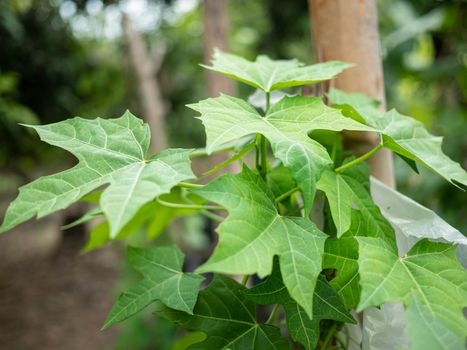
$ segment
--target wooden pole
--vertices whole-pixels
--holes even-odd
[[[346,70],[330,83],[333,87],[349,92],[362,92],[380,101],[382,110],[386,108],[386,103],[384,91],[384,85],[378,29],[377,11],[375,0],[309,0],[310,17],[312,26],[312,36],[315,54],[317,61],[339,60],[356,64],[356,67]],[[389,150],[383,149],[369,159],[372,175],[379,179],[387,185],[394,188],[395,184],[392,154]],[[379,137],[375,133],[345,132],[346,145],[358,155],[366,152],[379,143]]]

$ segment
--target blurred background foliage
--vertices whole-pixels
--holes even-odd
[[[0,189],[11,189],[55,167],[64,168],[63,159],[73,160],[66,154],[42,144],[34,134],[17,124],[50,123],[78,115],[86,118],[119,116],[128,108],[140,116],[142,111],[137,95],[137,84],[129,67],[127,48],[123,39],[120,22],[122,12],[126,12],[136,28],[143,36],[149,53],[163,53],[157,76],[166,109],[166,122],[170,146],[183,147],[203,146],[204,141],[202,126],[184,105],[207,97],[205,76],[198,64],[203,61],[202,14],[199,0],[11,0],[0,2],[0,162],[1,175]],[[467,2],[460,0],[378,0],[379,18],[388,108],[396,107],[401,112],[421,120],[432,133],[444,136],[444,151],[467,169]],[[262,52],[276,58],[297,58],[308,63],[313,61],[307,1],[253,0],[230,0],[228,4],[230,27],[229,44],[232,52],[251,58]],[[465,193],[423,169],[417,174],[397,159],[396,172],[399,190],[434,210],[465,234],[467,230]],[[167,348],[175,331],[174,327],[147,314],[127,322],[121,330],[118,347],[124,349]],[[120,284],[127,285],[137,277],[128,271]],[[248,87],[238,86],[238,94],[245,98],[251,91]]]

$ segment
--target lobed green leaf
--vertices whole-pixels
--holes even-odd
[[[313,292],[316,280],[321,270],[321,262],[324,245],[327,236],[319,230],[309,219],[296,217],[284,217],[278,214],[274,204],[274,197],[261,177],[254,174],[245,166],[240,174],[234,175],[228,174],[193,192],[208,200],[221,204],[229,211],[229,215],[220,225],[217,230],[220,237],[218,246],[208,261],[198,269],[198,272],[213,272],[233,274],[257,274],[262,278],[272,273],[273,256],[278,255],[280,260],[280,267],[284,277],[284,282],[291,296],[306,312],[311,318],[312,312]]]
[[[216,147],[246,135],[257,133],[264,135],[271,143],[273,152],[291,172],[298,185],[303,192],[306,211],[309,214],[315,193],[316,183],[325,169],[332,167],[332,161],[324,146],[309,137],[307,133],[319,129],[341,131],[342,129],[368,131],[373,129],[343,116],[338,110],[327,107],[320,98],[299,96],[285,97],[272,107],[264,119],[253,106],[238,98],[223,95],[217,98],[206,99],[190,107],[199,112],[207,133],[207,151],[212,152]]]
[[[42,177],[20,188],[20,193],[7,210],[0,232],[3,232],[35,216],[39,218],[69,206],[85,195],[103,185],[110,184],[104,191],[100,199],[100,206],[109,221],[111,237],[115,237],[127,222],[135,215],[139,208],[159,195],[170,191],[177,183],[194,177],[190,167],[189,154],[192,150],[170,149],[162,152],[149,160],[145,159],[149,144],[150,135],[148,125],[127,111],[122,117],[114,119],[98,119],[91,120],[75,118],[48,125],[38,126],[30,126],[36,130],[43,141],[66,150],[75,155],[79,162],[75,167],[53,175]]]
[[[359,271],[362,290],[358,311],[373,306],[378,306],[385,302],[392,301],[400,301],[410,308],[414,300],[419,303],[428,314],[430,319],[429,323],[438,322],[442,324],[453,333],[463,342],[467,334],[467,322],[462,312],[467,303],[467,272],[456,260],[455,251],[456,247],[448,244],[430,242],[425,239],[420,241],[403,257],[399,257],[396,249],[380,238],[366,237],[358,237],[359,247]],[[418,318],[409,317],[408,322],[415,320]],[[443,333],[437,333],[437,337],[443,337]],[[438,326],[434,331],[443,331]],[[409,329],[417,326],[408,324]]]
[[[442,152],[442,137],[438,137],[431,134],[426,130],[422,123],[410,117],[401,114],[394,109],[384,113],[375,108],[375,102],[367,97],[366,99],[360,94],[347,94],[339,90],[332,89],[329,94],[330,99],[348,116],[361,121],[360,117],[368,124],[379,130],[381,134],[381,143],[405,159],[418,162],[447,180],[457,186],[457,183],[467,186],[467,172],[457,163],[453,161]]]
[[[194,350],[200,349],[219,350],[227,349],[238,350],[248,349],[269,350],[275,350],[290,349],[288,342],[281,336],[279,328],[265,324],[259,324],[256,320],[255,304],[243,295],[246,288],[226,276],[215,275],[213,280],[207,288],[201,291],[192,315],[171,309],[161,304],[158,305],[157,313],[162,316],[178,324],[183,328],[201,331],[207,334],[207,338],[201,342],[192,345],[187,349]]]
[[[261,55],[253,62],[232,54],[225,53],[217,49],[213,54],[212,66],[202,66],[206,68],[228,76],[266,92],[270,92],[274,90],[309,84],[331,79],[344,70],[353,66],[353,64],[337,61],[332,61],[306,66],[297,60],[271,60],[269,57]]]
[[[313,305],[313,314],[311,319],[307,314],[290,296],[286,288],[283,283],[279,265],[276,263],[272,274],[266,281],[244,292],[248,298],[260,304],[282,304],[285,310],[287,327],[290,334],[294,340],[300,342],[306,349],[310,350],[315,349],[320,335],[320,321],[324,319],[340,321],[343,322],[356,323],[353,318],[346,309],[339,297],[323,276],[318,278],[314,292]]]
[[[128,253],[128,257],[130,265],[143,274],[144,278],[140,283],[121,294],[116,303],[110,312],[102,328],[105,329],[116,323],[124,320],[133,315],[157,300],[171,308],[192,314],[197,299],[199,286],[204,278],[194,273],[183,273],[182,268],[184,256],[178,247],[174,246],[168,247],[144,248],[129,247]]]

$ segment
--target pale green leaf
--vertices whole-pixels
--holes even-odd
[[[279,269],[279,265],[275,263],[273,272],[269,278],[264,282],[250,289],[245,292],[248,298],[260,304],[282,304],[285,310],[287,327],[290,334],[294,340],[299,342],[307,349],[315,349],[320,335],[320,321],[324,319],[335,320],[343,322],[355,323],[355,321],[346,309],[339,297],[323,276],[318,278],[314,292],[313,305],[313,316],[311,319],[301,307],[292,299],[283,283],[281,274]]]
[[[398,350],[405,349],[408,345],[408,339],[406,335],[406,327],[404,307],[401,303],[390,302],[382,304],[379,308],[370,308],[363,311],[363,321],[361,326],[362,338],[361,350]]]
[[[454,333],[443,324],[437,320],[421,302],[414,300],[410,305],[406,313],[407,332],[411,340],[410,350],[465,350],[465,343],[462,338],[457,337]]]
[[[330,99],[342,109],[344,113],[350,117],[360,116],[365,120],[367,124],[372,126],[381,131],[381,141],[383,145],[405,158],[420,163],[446,179],[448,181],[454,184],[457,182],[467,187],[467,172],[457,163],[444,154],[442,150],[442,137],[438,137],[431,134],[426,130],[422,123],[410,117],[400,114],[394,109],[384,113],[379,110],[371,103],[371,99],[364,99],[361,94],[348,94],[334,89],[330,91],[329,95]]]
[[[320,144],[309,137],[307,133],[319,129],[339,131],[344,129],[351,130],[374,130],[343,116],[338,110],[327,107],[320,98],[299,96],[285,97],[270,109],[267,116],[263,118],[253,106],[238,98],[223,95],[217,98],[211,98],[189,106],[201,114],[201,119],[206,129],[207,139],[207,149],[210,153],[217,147],[240,137],[256,133],[262,134],[270,141],[274,155],[290,170],[303,193],[306,211],[310,211],[315,192],[315,184],[324,169],[331,167],[332,162],[325,148]]]
[[[352,220],[355,228],[354,235],[370,236],[383,238],[395,246],[394,232],[391,226],[382,215],[378,207],[374,204],[370,194],[367,189],[365,183],[362,179],[358,180],[352,176],[352,172],[337,173],[326,169],[317,184],[318,189],[324,191],[328,199],[332,217],[337,229],[338,238],[350,229]],[[358,215],[352,215],[353,211],[358,211]],[[367,174],[366,179],[369,179]]]
[[[122,117],[114,119],[98,119],[91,120],[76,118],[42,126],[30,126],[36,130],[43,141],[67,150],[80,161],[75,167],[53,175],[42,177],[20,188],[20,194],[8,209],[0,232],[5,231],[35,216],[42,217],[69,206],[91,191],[105,184],[111,184],[100,197],[100,207],[110,222],[111,236],[115,237],[120,230],[142,206],[162,193],[166,193],[179,182],[195,177],[190,169],[189,150],[175,149],[165,151],[150,160],[145,159],[148,148],[150,135],[148,126],[127,111]]]
[[[467,306],[467,271],[457,262],[455,254],[455,246],[421,240],[402,258],[398,256],[397,250],[382,239],[369,237],[358,237],[359,247],[359,271],[362,290],[358,311],[373,306],[378,306],[385,302],[392,301],[399,301],[410,307],[414,299],[418,301],[436,321],[442,324],[460,339],[465,339],[467,332],[467,322],[463,314],[463,308]]]
[[[253,62],[232,54],[225,53],[217,49],[213,54],[212,66],[202,66],[204,67],[223,74],[266,92],[296,86],[305,85],[331,79],[344,70],[353,66],[353,64],[337,61],[332,61],[306,66],[297,60],[271,60],[268,56],[261,55]]]
[[[192,315],[182,312],[170,309],[159,304],[156,312],[162,316],[180,325],[180,327],[203,332],[207,334],[206,340],[192,345],[187,349],[196,350],[242,350],[246,349],[265,350],[290,349],[288,342],[281,336],[279,328],[270,325],[257,323],[256,316],[256,305],[243,294],[246,288],[226,276],[215,275],[213,280],[207,288],[201,291]]]
[[[117,302],[110,312],[103,326],[104,329],[133,315],[157,300],[171,308],[183,311],[191,314],[197,299],[199,286],[204,278],[194,273],[183,273],[182,270],[184,256],[178,247],[174,246],[168,247],[144,248],[129,247],[128,254],[129,263],[138,271],[143,274],[144,278],[138,285],[121,294]]]
[[[326,237],[309,219],[296,217],[284,217],[279,215],[274,205],[274,197],[260,176],[255,175],[245,166],[241,174],[234,175],[228,174],[193,192],[209,200],[221,204],[229,211],[229,215],[217,229],[220,237],[218,246],[209,260],[197,270],[201,272],[215,272],[233,274],[257,274],[262,278],[272,273],[273,256],[278,255],[280,259],[280,267],[284,278],[284,282],[291,296],[304,308],[308,315],[312,315],[313,292],[317,277],[321,270],[321,258]]]
[[[408,242],[414,242],[419,239],[424,238],[428,238],[433,241],[437,241],[447,243],[455,243],[467,246],[467,238],[459,231],[453,227],[431,210],[421,205],[410,198],[391,188],[374,178],[371,178],[371,190],[373,201],[377,204],[385,218],[388,220],[395,229],[397,233],[405,237]],[[401,239],[399,239],[398,244],[399,252],[401,249]]]

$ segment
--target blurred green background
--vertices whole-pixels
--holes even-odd
[[[198,63],[203,61],[203,28],[201,2],[194,0],[5,0],[0,2],[0,191],[9,199],[19,185],[58,168],[63,168],[74,161],[67,154],[41,143],[35,135],[18,123],[50,123],[78,115],[87,118],[120,116],[127,108],[137,115],[143,114],[138,94],[138,83],[131,68],[127,44],[122,34],[121,17],[123,12],[127,13],[134,28],[144,39],[149,57],[160,60],[156,76],[165,106],[166,129],[170,146],[199,147],[205,142],[201,125],[184,105],[207,97],[205,75]],[[379,0],[378,4],[380,32],[388,106],[422,121],[432,133],[444,136],[444,152],[467,168],[467,2],[462,0]],[[297,58],[307,63],[313,62],[311,36],[307,1],[253,0],[229,0],[228,7],[230,32],[229,45],[232,52],[252,59],[261,52],[275,58]],[[465,193],[421,168],[419,176],[400,160],[396,158],[396,175],[399,190],[432,209],[465,234],[467,230],[467,209]],[[168,349],[176,331],[171,325],[154,318],[149,313],[123,324],[114,339],[118,349]],[[123,267],[122,277],[117,286],[118,291],[137,277]],[[238,94],[245,98],[252,90],[239,86]]]

